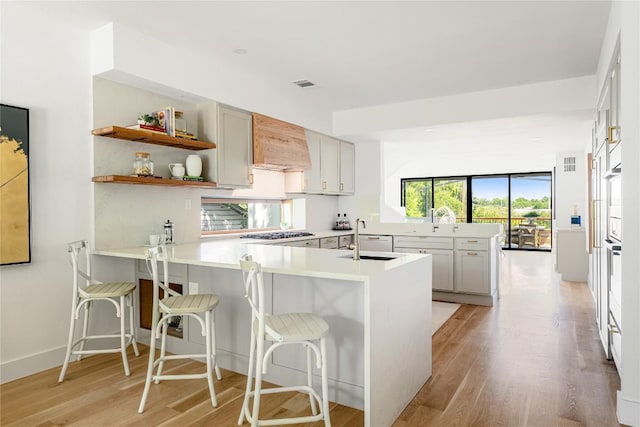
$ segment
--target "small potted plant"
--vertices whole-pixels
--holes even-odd
[[[540,215],[540,213],[536,211],[532,210],[533,211],[528,212],[522,216],[527,219],[528,223],[528,224],[532,225],[535,224],[537,219]]]
[[[154,113],[150,114],[141,114],[138,118],[137,120],[138,124],[142,124],[154,126],[159,127],[160,125],[157,115]]]

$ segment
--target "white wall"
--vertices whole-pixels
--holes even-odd
[[[586,203],[588,178],[586,169],[587,165],[587,156],[585,152],[581,151],[575,151],[571,152],[564,152],[558,153],[556,164],[555,186],[557,197],[553,200],[556,214],[554,227],[561,228],[571,228],[571,218],[575,206],[577,214],[581,216],[581,222],[583,227],[588,227],[588,221]],[[564,161],[565,157],[574,157],[576,161],[575,172],[564,172]]]
[[[1,36],[0,62],[2,66],[0,85],[3,103],[30,108],[30,164],[32,264],[2,267],[0,293],[0,354],[2,382],[42,369],[61,364],[63,355],[60,350],[66,341],[70,311],[70,271],[66,250],[66,242],[91,237],[91,147],[89,134],[91,119],[91,79],[89,69],[89,43],[88,34],[59,25],[48,16],[16,2],[0,2]]]

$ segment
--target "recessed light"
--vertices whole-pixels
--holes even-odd
[[[239,55],[243,55],[248,53],[248,49],[238,48],[237,49],[233,49],[233,52]]]

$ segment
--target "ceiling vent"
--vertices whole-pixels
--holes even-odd
[[[564,172],[575,172],[576,170],[576,157],[564,157]]]
[[[302,88],[306,88],[315,86],[315,84],[314,83],[310,81],[305,79],[300,79],[302,80],[298,80],[291,82],[294,84]]]

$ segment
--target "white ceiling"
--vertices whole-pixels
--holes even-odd
[[[108,22],[122,23],[154,37],[248,69],[274,84],[285,84],[298,79],[308,79],[318,85],[313,89],[297,89],[314,97],[320,109],[333,111],[512,86],[595,74],[611,1],[324,1],[256,2],[176,1],[158,2],[136,1],[81,1],[77,2],[32,2],[32,6],[45,9],[86,29],[94,29]],[[246,49],[248,54],[235,54],[233,49]]]

